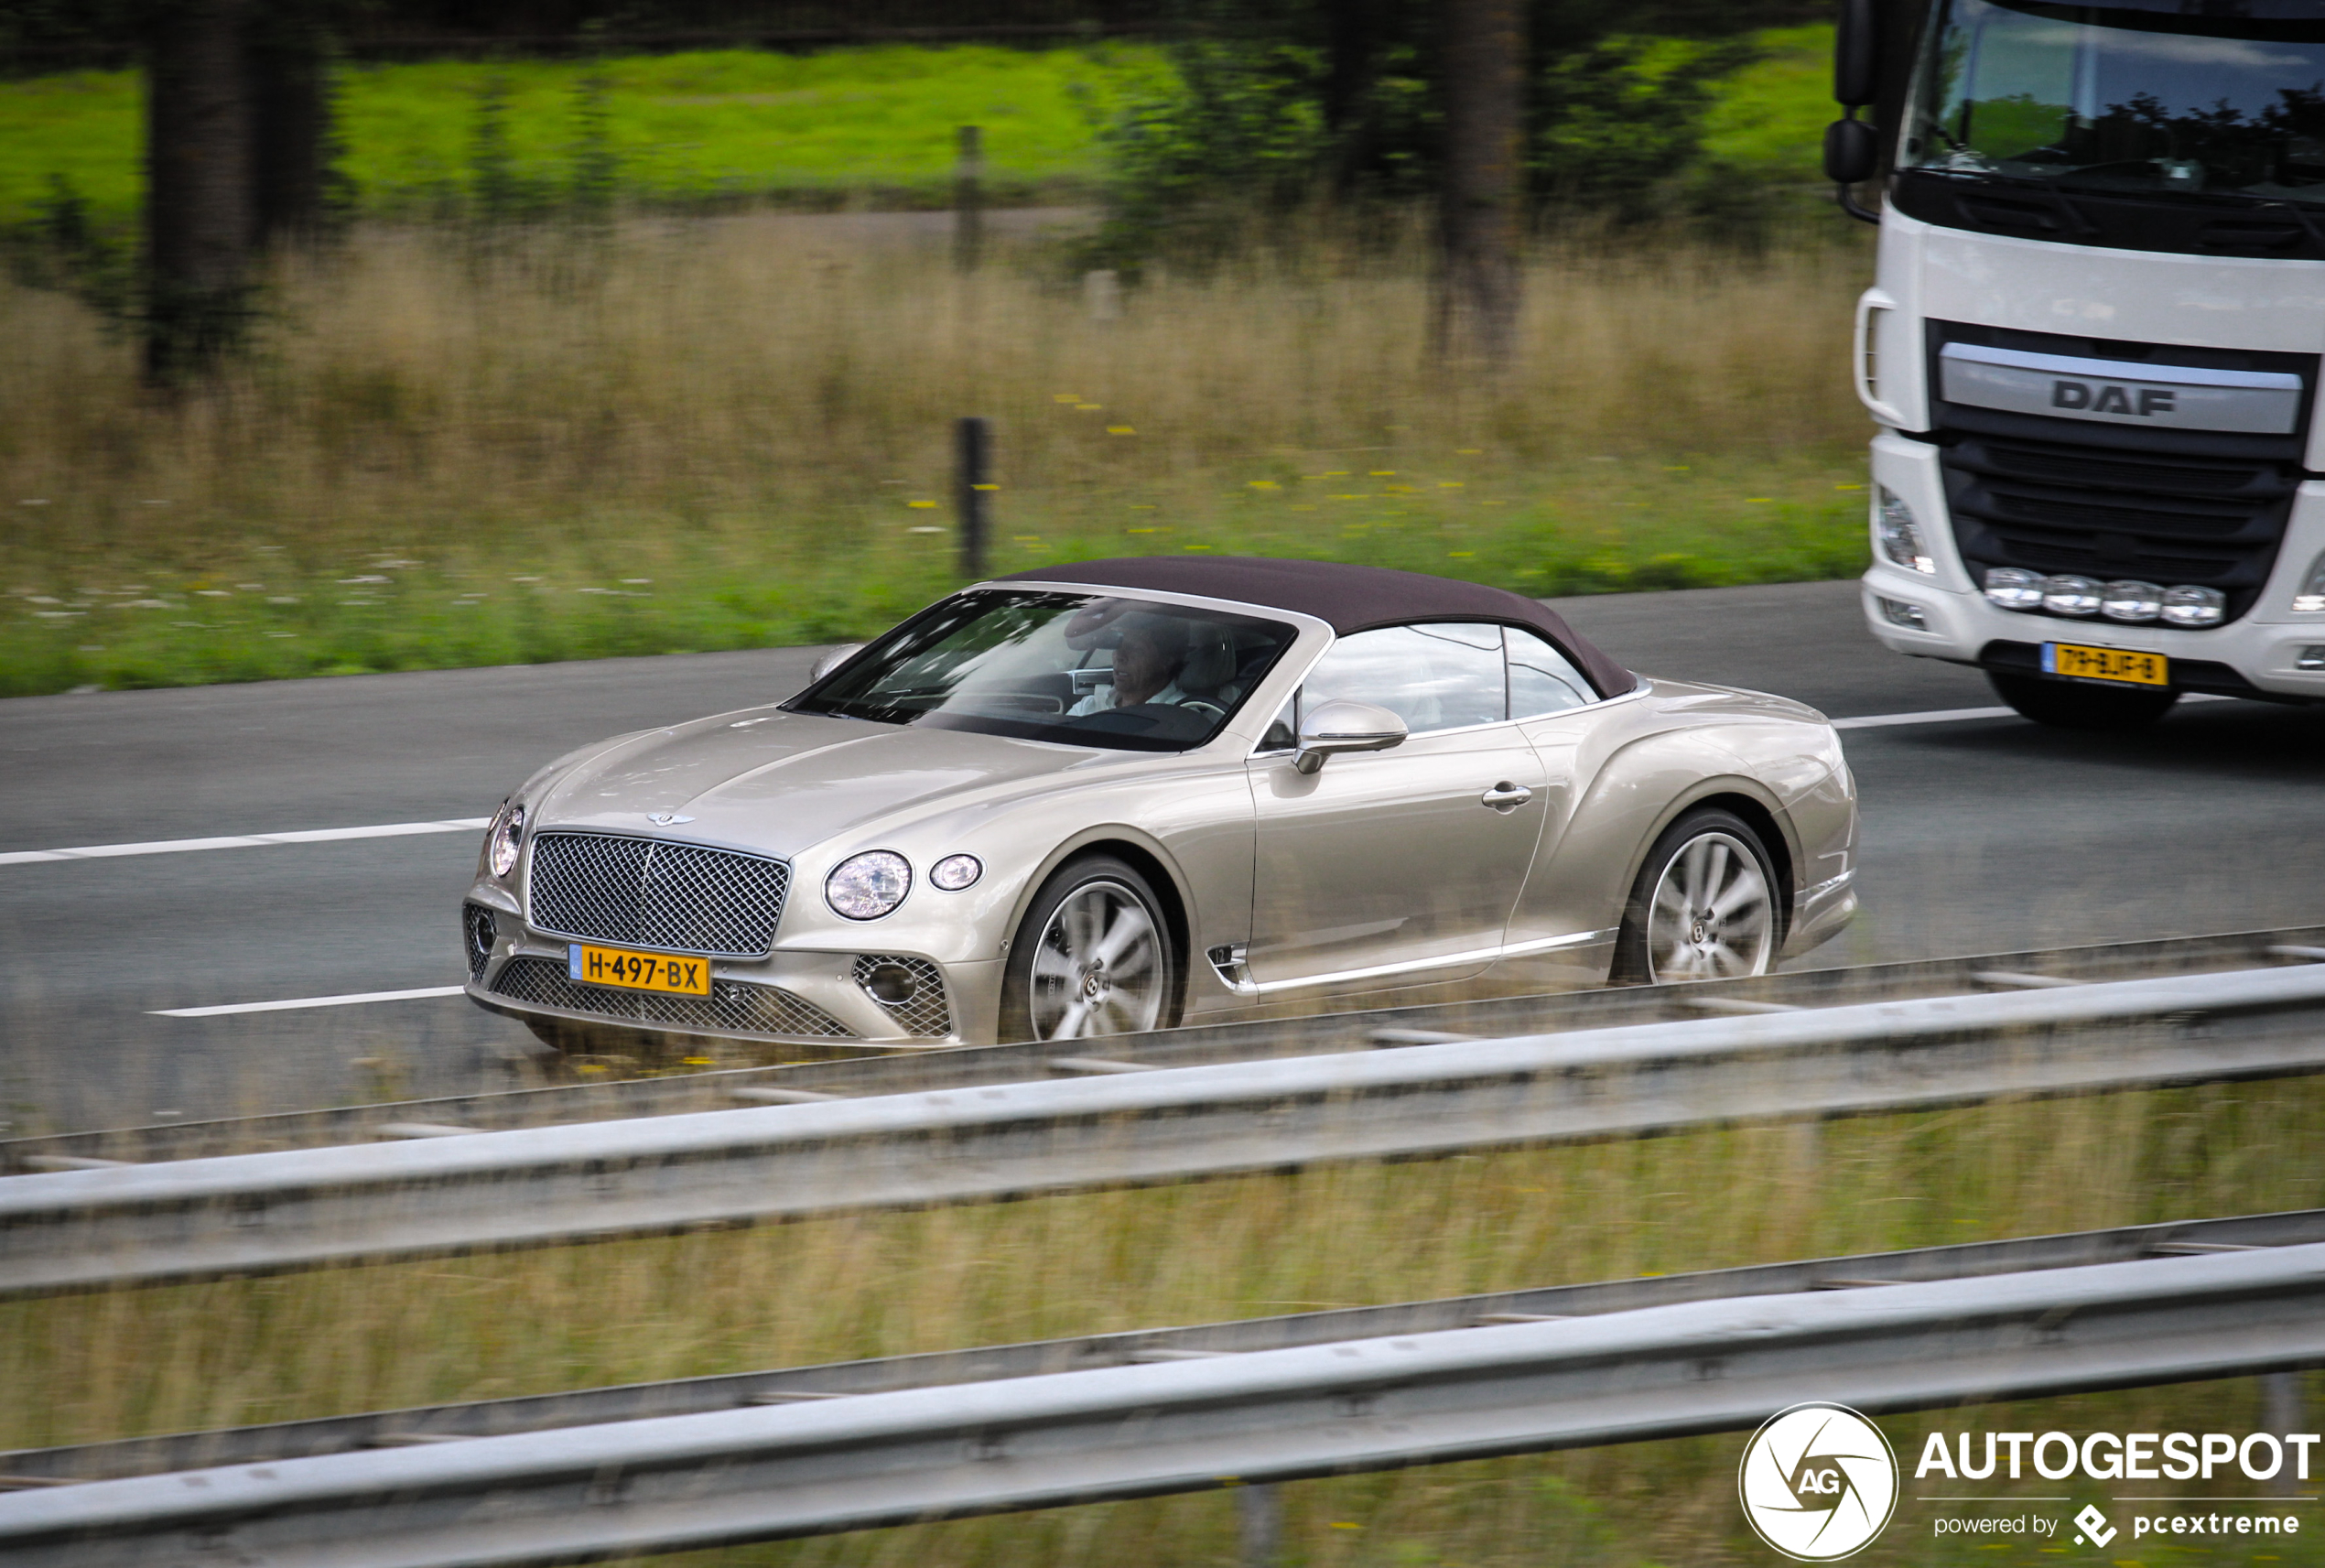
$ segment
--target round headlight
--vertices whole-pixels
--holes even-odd
[[[941,890],[948,892],[962,891],[975,883],[981,877],[982,866],[978,858],[966,854],[955,854],[942,859],[932,867],[929,874],[932,884]]]
[[[489,862],[492,874],[497,877],[506,877],[514,871],[518,859],[525,819],[525,810],[520,806],[512,806],[505,808],[490,833]]]
[[[2125,622],[2148,622],[2156,620],[2160,612],[2163,589],[2158,585],[2136,580],[2119,580],[2107,583],[2103,590],[2102,613],[2109,619]]]
[[[2161,620],[2169,624],[2184,627],[2207,627],[2219,624],[2224,620],[2225,597],[2220,590],[2194,586],[2175,586],[2167,590],[2162,597]]]
[[[1999,607],[2017,611],[2032,611],[2041,608],[2044,579],[2038,574],[2017,568],[1990,568],[1984,576],[1984,595]]]
[[[2102,586],[2092,579],[2078,576],[2051,576],[2043,581],[2043,607],[2055,616],[2087,617],[2098,613],[2102,603]]]
[[[832,871],[826,883],[827,902],[835,912],[852,920],[872,920],[889,914],[903,902],[911,886],[912,871],[908,862],[900,855],[888,851],[871,851],[849,858]]]

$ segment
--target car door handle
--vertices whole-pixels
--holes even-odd
[[[1503,781],[1486,791],[1480,797],[1481,803],[1491,808],[1506,812],[1532,799],[1533,791],[1528,787]]]

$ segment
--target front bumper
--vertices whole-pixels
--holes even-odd
[[[2179,689],[2276,700],[2325,701],[2325,669],[2299,669],[2304,655],[2325,660],[2325,611],[2301,613],[2291,609],[2293,595],[2312,564],[2325,550],[2325,482],[2304,482],[2295,496],[2287,533],[2268,584],[2245,617],[2218,627],[2197,631],[2006,611],[1990,602],[1971,578],[1953,546],[1936,448],[1886,433],[1872,444],[1874,481],[1905,501],[1920,523],[1937,570],[1922,574],[1883,557],[1875,536],[1872,566],[1863,576],[1862,604],[1875,639],[1895,652],[2019,675],[2041,675],[2040,644],[2049,641],[2160,654],[2170,659],[2174,686]],[[1898,606],[1917,611],[1922,625],[1902,624]]]
[[[463,909],[463,935],[470,968],[467,996],[489,1011],[525,1021],[664,1036],[817,1047],[828,1053],[857,1047],[929,1049],[989,1039],[998,1008],[1000,962],[941,965],[921,954],[778,951],[764,959],[710,959],[711,996],[700,998],[589,985],[570,977],[568,941],[530,931],[513,910],[488,906],[472,896]]]

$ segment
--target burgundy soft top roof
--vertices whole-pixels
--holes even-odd
[[[1215,598],[1303,613],[1325,621],[1341,635],[1386,625],[1420,622],[1495,622],[1532,628],[1560,646],[1606,697],[1629,690],[1637,683],[1630,672],[1574,633],[1558,615],[1534,600],[1507,590],[1428,575],[1342,563],[1264,557],[1179,556],[1123,558],[1064,565],[1011,574],[1005,581],[1076,583]]]

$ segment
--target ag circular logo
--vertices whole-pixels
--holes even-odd
[[[1898,1490],[1898,1465],[1885,1434],[1868,1419],[1845,1406],[1809,1401],[1778,1412],[1757,1430],[1746,1446],[1739,1470],[1739,1494],[1745,1516],[1761,1540],[1779,1553],[1798,1561],[1824,1562],[1848,1557],[1870,1543],[1891,1519]]]

